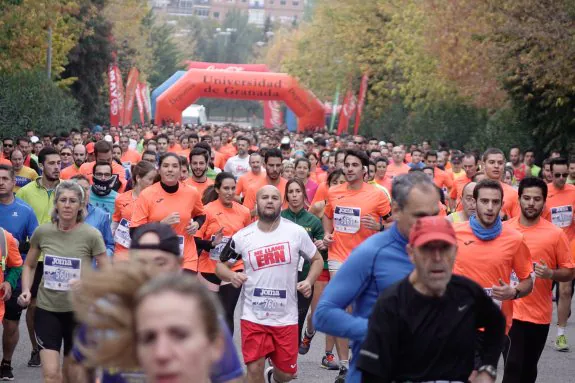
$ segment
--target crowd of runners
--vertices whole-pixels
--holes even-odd
[[[317,356],[318,367],[339,371],[335,382],[495,382],[499,373],[505,383],[537,381],[537,365],[547,339],[555,300],[558,318],[554,349],[569,351],[565,330],[571,309],[575,271],[575,154],[553,152],[539,163],[533,149],[513,147],[506,153],[494,147],[463,152],[439,142],[396,143],[358,135],[336,136],[327,132],[294,133],[277,129],[255,129],[233,126],[170,126],[99,127],[52,134],[5,137],[0,144],[0,249],[3,271],[1,283],[3,330],[0,380],[14,380],[11,361],[18,343],[31,342],[30,367],[41,367],[45,382],[234,382],[265,383],[314,380],[298,373],[298,355],[307,354],[317,332],[325,333],[325,353]],[[19,322],[24,310],[28,334],[19,334]],[[239,331],[242,344],[237,350],[231,337]],[[500,355],[504,360],[504,371],[496,371]],[[236,306],[240,313],[240,326],[233,320]]]

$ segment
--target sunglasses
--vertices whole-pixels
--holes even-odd
[[[12,147],[15,145],[11,144],[2,144],[6,147]]]
[[[555,173],[553,174],[555,178],[568,178],[569,174],[570,173]]]
[[[62,153],[61,151],[60,155],[63,156],[72,156],[72,154],[70,153]]]

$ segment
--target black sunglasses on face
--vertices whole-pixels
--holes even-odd
[[[561,178],[559,177],[566,178],[569,176],[569,173],[554,173],[554,177],[557,178]]]

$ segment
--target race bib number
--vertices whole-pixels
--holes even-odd
[[[568,227],[572,224],[573,218],[573,207],[569,205],[567,206],[560,206],[551,208],[551,217],[552,223],[556,226],[560,228],[564,228]]]
[[[231,238],[232,237],[222,237],[222,241],[212,249],[210,251],[210,259],[215,261],[219,261],[221,253]],[[212,236],[211,238],[212,242],[214,240],[214,236]]]
[[[81,259],[55,256],[46,254],[44,260],[44,271],[43,275],[44,281],[44,287],[48,289],[62,291],[70,291],[70,280],[80,279],[81,273]]]
[[[283,316],[286,314],[287,302],[287,290],[260,288],[255,287],[252,300],[252,307],[254,315],[259,319],[265,319],[278,318]]]
[[[334,212],[334,229],[339,232],[353,234],[358,232],[360,228],[361,224],[361,208],[345,207],[336,206]]]
[[[493,289],[491,288],[484,288],[485,293],[490,297],[491,297],[494,303],[501,309],[502,303],[501,301],[496,299],[492,298],[493,294]]]
[[[184,236],[178,236],[179,243],[180,255],[181,256],[183,257],[184,255],[184,251],[185,245],[184,247],[185,240]]]
[[[130,222],[125,219],[121,219],[117,228],[114,235],[114,239],[116,243],[126,248],[130,248],[131,242],[130,231],[129,226],[130,228]]]
[[[512,271],[511,275],[510,276],[510,285],[513,289],[514,288],[518,286],[520,281],[519,280],[515,272],[516,271]]]

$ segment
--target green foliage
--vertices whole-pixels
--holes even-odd
[[[158,86],[178,70],[182,69],[184,66],[182,63],[182,55],[174,39],[174,28],[164,23],[159,23],[151,12],[144,21],[144,28],[148,28],[151,30],[149,44],[152,49],[152,55],[153,61],[151,67],[151,71],[148,77],[149,82],[153,88]]]
[[[112,26],[110,22],[104,18],[100,11],[104,5],[102,0],[91,0],[81,9],[79,17],[86,19],[85,28],[77,44],[68,54],[69,63],[62,75],[63,78],[75,78],[76,80],[70,87],[71,92],[81,106],[81,116],[84,124],[96,123],[103,124],[108,123],[106,70],[112,61],[112,55],[113,45],[110,38]],[[94,8],[99,12],[93,12]]]
[[[2,135],[12,137],[23,135],[26,129],[32,129],[39,134],[64,130],[80,127],[79,109],[75,100],[65,91],[61,89],[53,82],[47,79],[45,73],[28,71],[23,71],[16,74],[4,72],[0,74],[0,126],[2,126]]]

